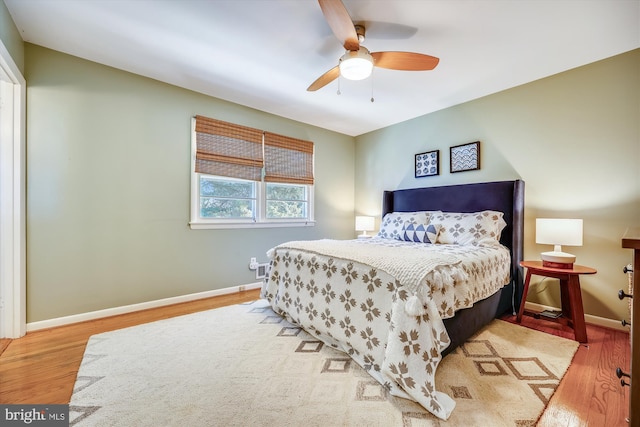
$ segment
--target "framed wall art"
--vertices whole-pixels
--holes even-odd
[[[435,150],[427,152],[421,153],[415,155],[415,178],[423,177],[439,175],[439,150]]]
[[[480,141],[450,147],[450,172],[452,173],[466,171],[476,170],[480,169]]]

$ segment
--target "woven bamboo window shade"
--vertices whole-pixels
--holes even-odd
[[[268,132],[264,132],[265,175],[264,181],[271,182],[301,184],[313,185],[314,181],[313,170],[313,160],[314,146],[313,142],[279,135]]]
[[[258,181],[262,180],[263,156],[262,142],[263,138],[263,131],[201,116],[196,116],[196,153],[195,172]]]

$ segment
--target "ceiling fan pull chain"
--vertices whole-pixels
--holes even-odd
[[[373,88],[373,74],[372,72],[371,79],[371,98],[370,100],[373,104],[374,101]]]
[[[338,78],[338,86],[337,95],[341,95],[340,85],[341,79],[342,78]]]

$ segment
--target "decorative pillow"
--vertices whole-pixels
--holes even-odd
[[[409,221],[406,221],[402,229],[402,234],[403,240],[422,243],[431,243],[435,244],[441,227],[440,225],[432,224],[416,224]]]
[[[471,213],[461,213],[443,212],[430,218],[432,223],[441,225],[442,229],[438,235],[437,242],[443,244],[476,245],[474,246],[489,246],[499,244],[500,236],[502,231],[506,225],[502,212],[486,210],[486,211]]]
[[[426,226],[429,222],[432,215],[436,213],[442,213],[439,211],[420,211],[418,212],[395,212],[387,213],[383,218],[380,229],[377,235],[379,237],[391,239],[404,240],[403,227],[407,221],[414,224],[423,224]]]

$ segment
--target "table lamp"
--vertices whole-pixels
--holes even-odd
[[[375,218],[371,216],[355,216],[355,230],[364,232],[357,237],[359,238],[367,238],[372,236],[367,235],[367,231],[373,231],[375,226]]]
[[[562,252],[562,245],[573,246],[582,246],[583,240],[583,219],[560,219],[538,218],[536,221],[536,243],[554,245],[554,250],[550,252],[545,252],[541,253],[541,258],[545,267],[571,269],[576,259],[575,255],[568,253]]]

